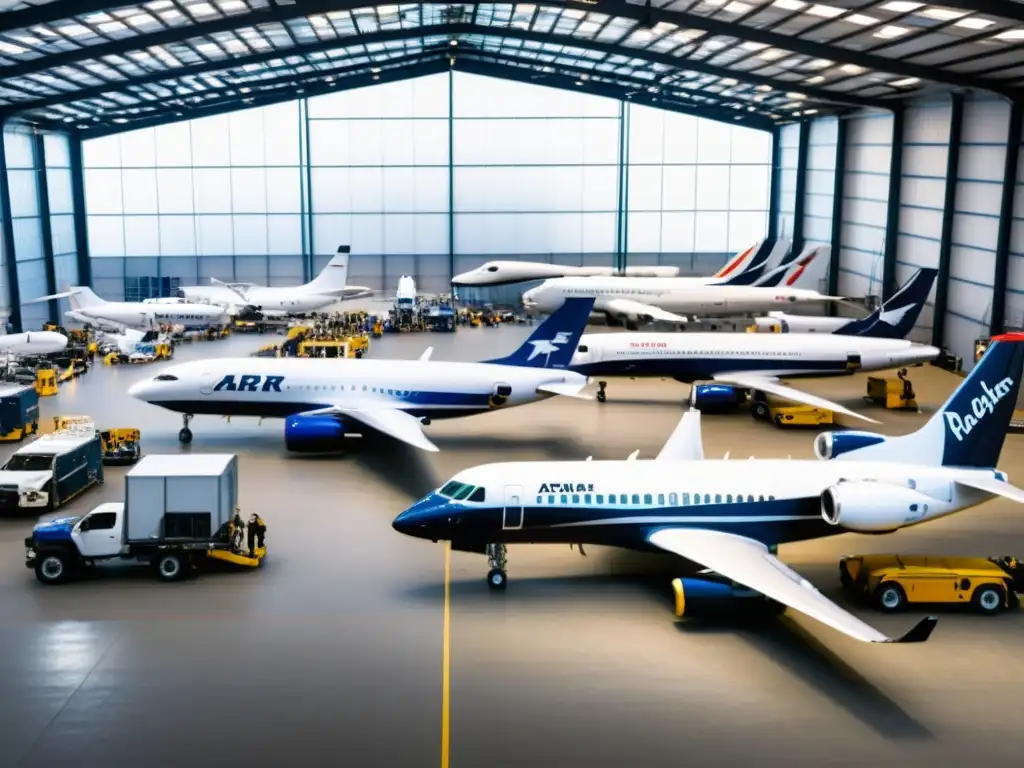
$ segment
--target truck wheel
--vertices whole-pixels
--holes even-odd
[[[1005,606],[1005,595],[1001,587],[990,584],[986,584],[977,588],[972,597],[972,606],[979,612],[986,615],[994,615],[1002,612]]]
[[[770,412],[767,404],[759,402],[753,402],[751,411],[753,418],[764,420],[770,420]]]
[[[907,598],[905,592],[901,586],[894,582],[885,582],[876,589],[874,595],[874,599],[877,606],[881,611],[891,613],[900,611],[907,605]]]
[[[39,582],[49,585],[61,584],[70,578],[70,565],[68,556],[64,553],[59,551],[48,551],[40,554],[35,565],[35,573]]]
[[[184,578],[187,572],[187,564],[184,556],[179,553],[168,553],[160,556],[156,562],[156,569],[158,577],[163,581],[170,582],[181,580]]]

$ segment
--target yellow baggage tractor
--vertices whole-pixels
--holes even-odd
[[[907,369],[900,369],[896,378],[868,377],[866,399],[887,409],[896,410],[919,410],[912,383],[907,377]]]
[[[103,463],[107,465],[131,465],[137,463],[141,457],[140,430],[132,428],[113,428],[108,430],[100,431],[103,455]]]
[[[58,383],[56,370],[52,368],[43,368],[38,370],[36,376],[35,389],[39,397],[53,396],[58,393]]]
[[[754,418],[772,422],[780,428],[798,427],[813,427],[834,424],[834,414],[829,410],[806,405],[781,405],[774,399],[767,396],[764,392],[758,390],[751,392],[751,413]]]

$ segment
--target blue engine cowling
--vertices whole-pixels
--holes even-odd
[[[738,599],[752,599],[765,600],[764,595],[751,589],[725,582],[699,578],[676,578],[672,583],[675,596],[675,612],[678,617],[690,614],[702,607],[715,607],[729,604]]]
[[[854,431],[820,433],[814,440],[814,452],[819,459],[826,460],[834,458],[848,452],[885,442],[886,437],[877,433]]]
[[[307,416],[298,415],[287,418],[285,424],[285,441],[287,450],[295,452],[303,452],[307,453],[332,451],[341,448],[344,439],[345,425],[337,418],[325,415]]]
[[[707,384],[692,384],[690,392],[690,406],[698,410],[707,411],[733,409],[746,401],[747,397],[746,390],[730,385],[709,383]]]

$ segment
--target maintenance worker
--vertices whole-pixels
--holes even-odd
[[[255,557],[256,550],[264,546],[264,541],[266,526],[260,517],[254,512],[248,520],[247,532],[249,552],[250,557]]]
[[[233,550],[241,551],[241,546],[244,524],[237,508],[232,523],[232,528],[231,545]]]

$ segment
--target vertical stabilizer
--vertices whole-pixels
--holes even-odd
[[[742,286],[749,286],[762,277],[768,264],[775,258],[784,259],[790,247],[790,240],[777,240],[767,239],[759,243],[746,268],[741,271],[735,272],[730,276],[715,283],[717,285]]]
[[[343,295],[346,286],[350,255],[350,246],[339,246],[336,253],[320,273],[309,283],[305,284],[303,288],[310,293],[325,295]]]
[[[833,332],[839,335],[850,335],[880,338],[904,339],[914,327],[927,301],[938,273],[936,268],[920,268],[902,288],[872,314],[864,318],[851,321]]]
[[[577,346],[580,337],[584,331],[594,304],[594,298],[569,298],[532,333],[528,340],[510,355],[504,358],[486,361],[497,364],[544,368],[568,368]]]
[[[72,286],[68,292],[68,299],[73,310],[82,309],[107,303],[95,294],[89,287],[77,286]]]

